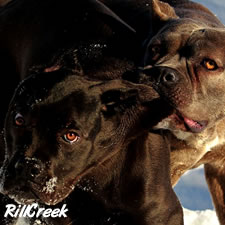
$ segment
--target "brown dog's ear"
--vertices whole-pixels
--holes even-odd
[[[153,17],[154,15],[155,19],[159,19],[161,21],[168,21],[170,19],[174,19],[178,18],[178,17],[175,12],[174,8],[169,5],[168,3],[162,2],[158,0],[152,0],[152,5]]]
[[[104,21],[113,28],[122,30],[123,31],[127,32],[131,34],[135,34],[136,33],[135,29],[134,29],[124,21],[110,9],[105,5],[99,1],[97,0],[91,0],[89,1],[91,8],[92,12],[93,11],[104,18]]]

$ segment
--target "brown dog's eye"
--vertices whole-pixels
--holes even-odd
[[[215,61],[210,59],[204,59],[203,62],[203,66],[208,70],[214,70],[218,69],[218,67]]]
[[[14,119],[15,125],[18,126],[23,126],[25,124],[25,120],[23,116],[19,113],[17,113]]]
[[[63,138],[66,142],[73,143],[79,141],[80,137],[79,136],[76,132],[72,131],[68,131],[68,132],[64,134]]]

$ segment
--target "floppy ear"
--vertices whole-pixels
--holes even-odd
[[[174,8],[167,3],[159,1],[160,0],[152,0],[152,8],[153,16],[154,18],[159,20],[163,22],[164,21],[168,21],[170,19],[174,19],[178,18],[178,17],[175,12]]]
[[[179,18],[176,14],[174,8],[167,3],[159,1],[160,0],[152,0],[151,10],[152,16],[152,25],[150,33],[149,31],[149,36],[143,43],[143,47],[140,52],[141,58],[141,62],[139,63],[140,67],[145,67],[148,62],[149,56],[148,46],[151,41],[152,37],[170,20],[176,19]]]
[[[140,105],[146,104],[146,102],[151,102],[160,98],[159,94],[152,88],[146,85],[135,84],[127,81],[117,80],[115,79],[101,84],[100,91],[101,95],[100,97],[102,105],[102,111],[108,115],[109,114],[111,115],[116,113],[119,112],[123,113],[126,109]]]
[[[128,109],[133,106],[137,103],[138,91],[134,89],[128,89],[125,88],[121,89],[115,89],[109,90],[103,93],[101,97],[102,107],[102,112],[106,115],[111,116],[117,113],[122,113],[127,109]]]
[[[123,82],[119,80],[115,80],[105,83],[101,88],[101,95],[100,97],[102,105],[102,112],[106,115],[112,116],[113,115],[117,113],[122,113],[127,109],[131,107],[136,105],[138,101],[138,88],[134,85],[133,84],[129,85],[129,82]]]
[[[119,29],[123,32],[126,32],[134,35],[136,33],[135,29],[134,29],[124,21],[110,9],[105,5],[99,1],[97,0],[91,0],[89,1],[91,8],[91,10],[97,13],[104,18],[104,21],[114,28],[117,30]]]

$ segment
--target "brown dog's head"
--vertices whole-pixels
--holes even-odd
[[[164,21],[164,25],[154,37],[147,41],[143,62],[143,66],[139,74],[139,83],[148,84],[153,87],[163,98],[173,106],[174,110],[173,114],[159,123],[155,128],[167,129],[171,130],[178,138],[186,140],[189,137],[197,136],[202,137],[202,141],[206,141],[213,134],[215,126],[218,122],[224,119],[225,115],[224,105],[225,103],[225,50],[224,44],[225,36],[225,28],[207,27],[202,20],[174,18],[168,17],[168,21]]]
[[[68,75],[62,71],[55,71],[50,73],[34,75],[22,82],[15,93],[10,105],[5,124],[6,158],[3,166],[1,170],[1,191],[17,201],[23,203],[30,203],[34,201],[40,201],[46,204],[55,204],[67,197],[74,188],[78,181],[91,171],[94,168],[100,165],[118,151],[124,143],[128,136],[131,138],[138,134],[132,130],[141,113],[145,111],[143,107],[138,104],[138,92],[137,85],[122,82],[118,80],[103,82],[90,81],[75,75]],[[151,92],[152,99],[158,95]]]

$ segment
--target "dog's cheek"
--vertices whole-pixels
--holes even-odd
[[[91,162],[90,163],[90,158],[89,156],[92,149],[92,143],[89,141],[85,140],[81,140],[80,143],[66,144],[62,144],[60,145],[60,149],[58,149],[58,156],[57,158],[52,160],[52,166],[53,174],[54,174],[63,178],[61,179],[67,179],[67,176],[75,178],[78,174],[82,173],[82,172]]]
[[[15,142],[14,138],[14,136],[15,138],[14,133],[12,129],[12,125],[9,121],[7,117],[5,127],[4,137],[5,141],[5,146],[6,144],[5,149],[6,157],[8,157],[9,159],[10,155],[12,155],[13,146]]]
[[[51,160],[51,168],[52,178],[43,183],[43,190],[48,190],[43,192],[38,190],[38,194],[40,198],[44,203],[53,205],[60,201],[64,199],[69,195],[76,185],[85,175],[89,173],[96,159],[90,156],[94,155],[89,153],[95,150],[93,148],[91,142],[86,141],[79,145],[79,146],[75,144],[74,146],[70,146],[68,152],[67,145],[60,148],[58,151],[62,153],[58,155],[58,158]],[[52,184],[52,188],[48,185]]]

